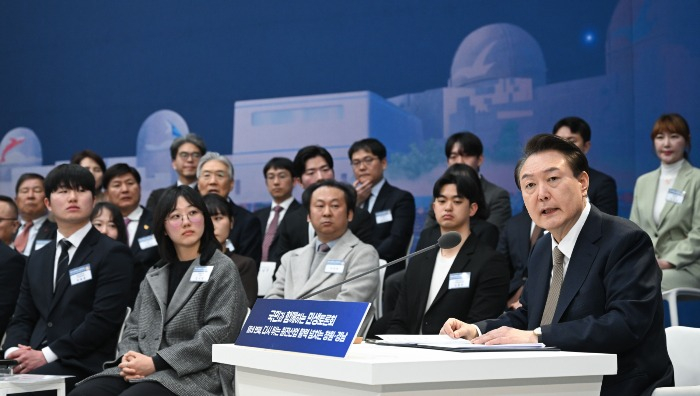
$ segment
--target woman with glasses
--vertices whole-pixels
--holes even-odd
[[[154,232],[162,259],[149,270],[143,282],[132,313],[127,320],[123,337],[118,346],[118,359],[105,364],[106,370],[80,383],[70,395],[212,395],[233,394],[233,367],[212,362],[212,344],[235,342],[247,311],[246,299],[238,271],[229,258],[220,251],[220,243],[215,239],[213,224],[200,194],[186,185],[168,189],[157,206],[154,216]]]

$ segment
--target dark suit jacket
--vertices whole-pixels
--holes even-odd
[[[588,196],[591,203],[603,212],[615,216],[618,214],[618,199],[616,183],[614,179],[608,175],[589,167],[589,181]]]
[[[389,262],[406,255],[413,232],[415,217],[415,202],[411,193],[395,187],[385,182],[378,194],[370,214],[375,219],[376,227],[374,227],[372,237],[375,242],[374,246],[377,250],[380,258]],[[386,211],[391,211],[392,221],[378,223],[377,214]],[[404,262],[386,268],[386,276],[405,268]]]
[[[146,207],[149,211],[154,212],[157,204],[160,200],[164,192],[169,188],[177,186],[177,184],[173,184],[173,185],[166,187],[153,190],[149,196],[147,200]]]
[[[508,219],[512,216],[512,212],[509,193],[504,189],[490,182],[481,175],[481,184],[486,203],[489,209],[489,217],[486,219],[500,229],[502,229]]]
[[[660,287],[661,272],[657,265],[652,244],[647,234],[628,220],[605,214],[591,206],[591,211],[580,233],[570,260],[552,323],[542,327],[542,342],[569,351],[607,353],[617,354],[618,375],[604,377],[600,394],[619,395],[649,394],[657,386],[673,386],[673,368],[668,355],[663,320],[663,306]],[[504,313],[500,318],[477,323],[482,332],[505,326],[530,330],[539,327],[548,292],[552,268],[551,235],[540,239],[533,249],[528,265],[529,276],[521,298],[522,308]]]
[[[154,264],[160,260],[160,257],[157,246],[150,247],[142,249],[138,239],[153,236],[153,213],[149,210],[143,207],[143,212],[139,220],[138,226],[131,246],[131,251],[135,259],[135,263],[130,291],[129,306],[133,306],[137,295],[139,291],[140,284],[144,278],[146,273]]]
[[[0,338],[4,334],[14,311],[17,301],[25,265],[25,256],[1,242],[0,243]]]
[[[499,232],[497,227],[488,221],[472,217],[470,220],[470,229],[472,234],[478,237],[479,241],[492,249],[496,249],[499,239]],[[431,226],[423,229],[416,247],[416,251],[429,246],[435,244],[440,237],[441,233],[439,225],[436,223]]]
[[[261,227],[261,235],[263,241],[266,231],[267,224],[271,211],[271,206],[267,206],[263,208],[258,210],[253,213],[258,219],[260,223]],[[281,222],[280,221],[276,232],[269,249],[268,256],[269,261],[278,261],[270,259],[270,252],[274,252],[274,251],[279,239]],[[300,208],[301,204],[295,199],[293,199],[284,216],[281,221],[284,222],[288,214]]]
[[[47,218],[42,224],[38,231],[36,236],[32,244],[32,248],[31,249],[30,254],[36,251],[37,241],[46,241],[50,240],[55,239],[57,227],[56,223],[51,221]]]
[[[229,200],[231,207],[231,213],[234,219],[234,225],[230,233],[228,238],[232,243],[237,254],[251,258],[256,262],[256,272],[262,256],[262,243],[261,224],[257,217],[247,210],[237,205]]]
[[[23,344],[38,350],[48,345],[63,365],[79,368],[92,374],[101,371],[103,362],[114,359],[118,333],[124,319],[128,297],[127,291],[131,282],[133,258],[127,247],[92,228],[81,242],[69,264],[69,270],[89,263],[93,279],[71,286],[68,274],[60,280],[53,293],[53,271],[56,252],[55,240],[30,256],[27,263],[14,316],[7,331],[6,348]]]
[[[527,277],[527,261],[530,254],[530,230],[532,221],[525,207],[523,211],[509,219],[501,232],[496,250],[503,254],[508,261],[511,274],[509,293],[511,295],[521,287]],[[541,238],[544,233],[542,230],[537,238]]]
[[[279,240],[275,249],[271,249],[268,260],[277,262],[279,267],[281,257],[286,253],[292,250],[305,246],[309,244],[308,231],[307,210],[303,206],[296,210],[286,215],[279,227]],[[366,244],[374,245],[373,235],[372,231],[376,224],[373,217],[365,210],[361,208],[355,208],[353,220],[349,223],[348,227],[356,237]]]
[[[258,265],[250,258],[228,251],[225,254],[233,261],[237,268],[241,279],[248,302],[248,306],[252,308],[257,298],[258,290],[257,276],[258,270]]]
[[[444,280],[431,306],[426,310],[426,305],[436,259],[439,249],[432,250],[414,257],[406,270],[398,301],[391,320],[388,333],[408,334],[418,334],[422,330],[422,334],[437,334],[447,319],[453,317],[471,323],[485,319],[498,317],[503,311],[507,298],[509,276],[505,258],[490,247],[480,243],[478,238],[472,233],[457,254],[448,274],[470,272],[469,287],[449,290],[449,274]],[[432,244],[432,238],[427,245]]]

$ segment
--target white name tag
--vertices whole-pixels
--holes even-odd
[[[276,262],[264,261],[260,263],[260,265],[257,278],[258,282],[258,296],[265,296],[269,290],[272,286],[273,282],[273,277],[276,267]]]
[[[343,260],[333,259],[329,260],[327,260],[325,266],[325,272],[328,273],[337,273],[335,274],[343,273],[345,264]]]
[[[676,204],[682,204],[685,195],[685,191],[683,191],[675,189],[669,189],[669,190],[666,196],[666,201],[669,202]]]
[[[69,274],[71,285],[74,285],[88,281],[92,279],[91,269],[90,264],[87,264],[82,266],[74,268],[69,270]]]
[[[142,250],[157,246],[157,242],[154,235],[152,233],[151,235],[145,236],[138,239],[139,245]]]
[[[193,270],[192,275],[190,279],[191,282],[199,282],[203,283],[208,281],[213,270],[213,266],[195,266]]]
[[[392,214],[390,210],[386,210],[378,212],[375,214],[375,218],[376,224],[380,224],[393,221],[393,219]]]
[[[234,252],[235,250],[235,248],[232,242],[228,239],[226,239],[225,244],[226,247],[229,251]]]
[[[36,240],[35,243],[35,250],[41,249],[43,247],[48,244],[52,240],[41,239],[43,240]]]
[[[449,273],[449,281],[448,288],[449,290],[456,289],[470,288],[470,280],[471,272],[463,272],[461,273]]]

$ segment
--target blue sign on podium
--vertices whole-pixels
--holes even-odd
[[[258,298],[236,341],[237,345],[341,357],[345,356],[358,331],[369,308],[370,303],[360,302],[350,302],[306,300],[259,299]]]

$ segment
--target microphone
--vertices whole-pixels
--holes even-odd
[[[300,298],[300,300],[304,300],[336,287],[359,278],[366,275],[379,270],[403,261],[414,256],[439,247],[443,249],[449,249],[458,245],[462,239],[460,234],[455,231],[451,231],[444,234],[438,239],[437,243],[405,256],[397,259],[385,264],[348,278],[340,282],[314,292],[308,293]]]

